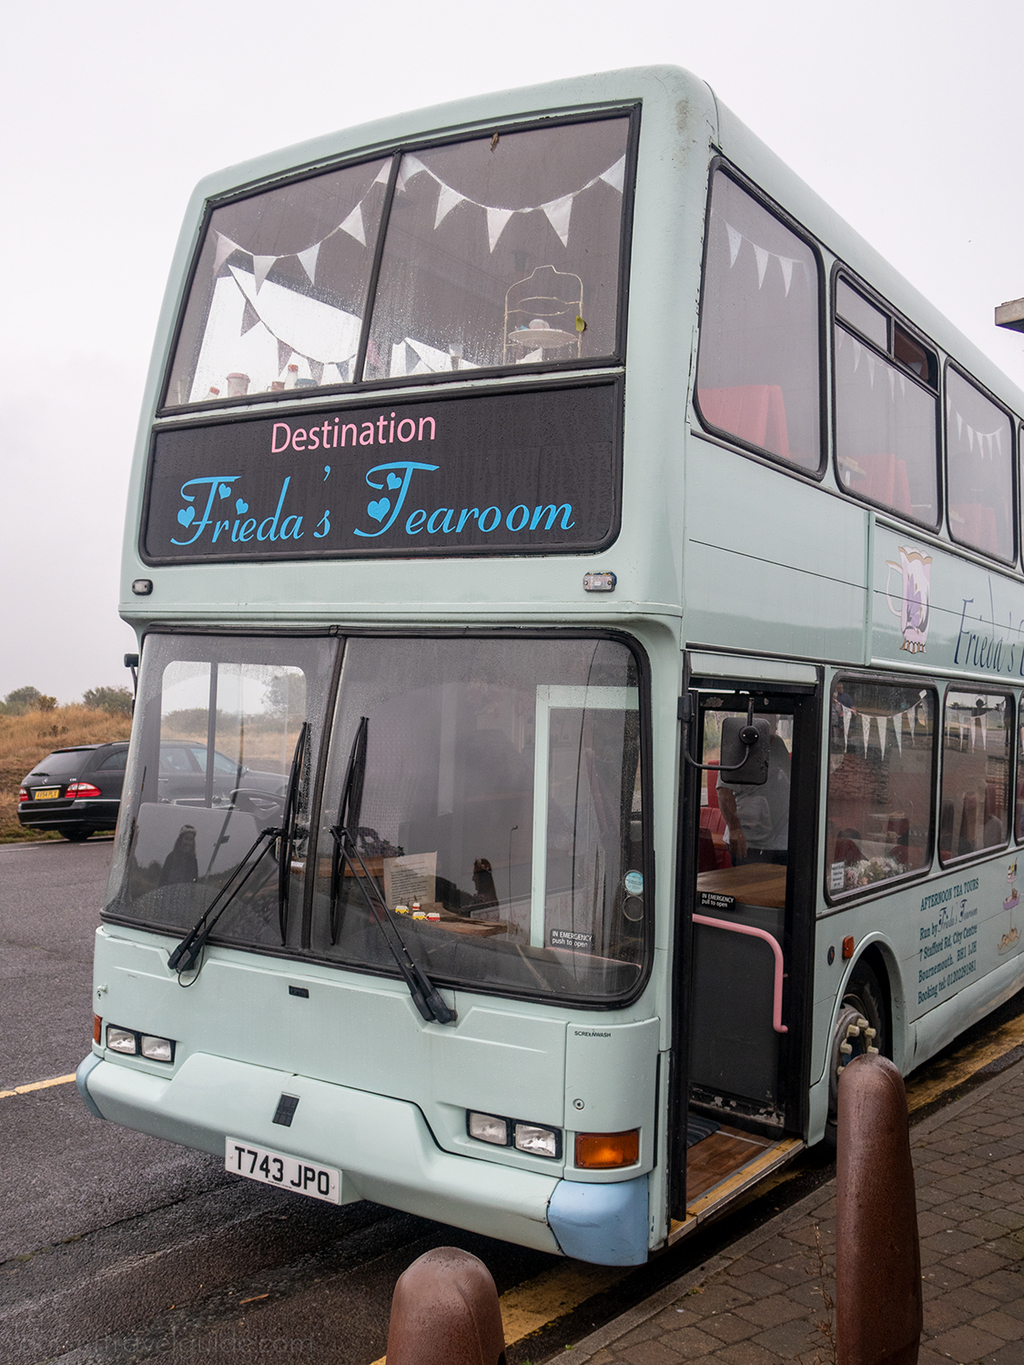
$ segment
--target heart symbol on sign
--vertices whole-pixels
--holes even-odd
[[[236,510],[239,515],[242,515],[248,511],[249,507],[248,503],[240,499],[236,499]]]
[[[389,473],[387,477],[387,485],[389,489],[394,490],[400,488],[402,482],[400,477],[393,473]]]
[[[177,515],[177,519],[182,526],[187,528],[193,520],[195,515],[195,507],[189,506],[178,511]]]
[[[367,509],[368,515],[379,522],[383,520],[390,508],[390,500],[386,498],[381,499],[370,503]]]
[[[222,499],[228,497],[231,491],[231,489],[229,485],[221,483],[218,489],[219,495]]]

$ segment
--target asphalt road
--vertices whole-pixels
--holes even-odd
[[[809,1158],[799,1178],[761,1193],[753,1203],[637,1272],[611,1272],[516,1248],[363,1202],[338,1208],[231,1177],[218,1160],[93,1119],[69,1083],[3,1096],[2,1092],[72,1073],[89,1048],[91,1033],[91,954],[113,846],[107,841],[0,846],[0,1360],[3,1365],[120,1365],[157,1358],[165,1365],[222,1360],[257,1365],[283,1358],[326,1365],[371,1365],[385,1353],[391,1293],[398,1275],[422,1252],[437,1245],[459,1245],[483,1258],[502,1293],[515,1290],[522,1336],[508,1351],[510,1365],[542,1360],[723,1247],[829,1173]],[[970,1063],[945,1060],[953,1084],[961,1084]],[[998,1012],[997,1023],[1022,1010],[1020,1001]]]

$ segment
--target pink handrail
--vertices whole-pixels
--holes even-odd
[[[782,951],[776,939],[766,931],[757,928],[695,914],[691,917],[694,922],[758,938],[766,942],[772,949],[775,961],[774,975],[773,1016],[772,1022],[774,1031],[781,1034],[788,1033],[788,1027],[781,1022],[781,1014],[784,968],[784,961]]]

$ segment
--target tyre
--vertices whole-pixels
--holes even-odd
[[[876,974],[869,964],[863,961],[858,963],[844,991],[830,1050],[829,1061],[829,1109],[825,1141],[835,1150],[839,1074],[853,1057],[872,1051],[888,1056],[889,1043],[883,990]]]
[[[80,842],[84,841],[90,837],[92,830],[73,827],[60,830],[62,837],[71,842]]]

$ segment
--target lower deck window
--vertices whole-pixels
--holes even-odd
[[[396,935],[436,983],[569,999],[623,997],[641,983],[646,933],[638,670],[632,650],[613,638],[353,638],[348,640],[152,635],[145,644],[134,740],[107,915],[181,936],[239,879],[242,887],[224,901],[210,940],[316,959],[378,973],[397,974]],[[243,881],[247,854],[255,869]]]
[[[434,978],[535,993],[586,997],[623,994],[638,982],[642,954],[644,910],[640,791],[640,737],[636,665],[628,649],[612,640],[356,640],[347,644],[321,815],[319,868],[313,903],[313,950],[320,955],[389,971],[393,962],[380,917],[396,923],[411,952]]]
[[[941,859],[945,862],[1001,846],[1007,842],[1011,793],[1011,742],[1013,722],[1013,703],[1007,694],[948,691],[945,700],[941,809],[939,835]]]
[[[832,898],[924,869],[931,861],[932,802],[937,704],[934,690],[838,677],[831,694],[826,853],[826,888]]]

